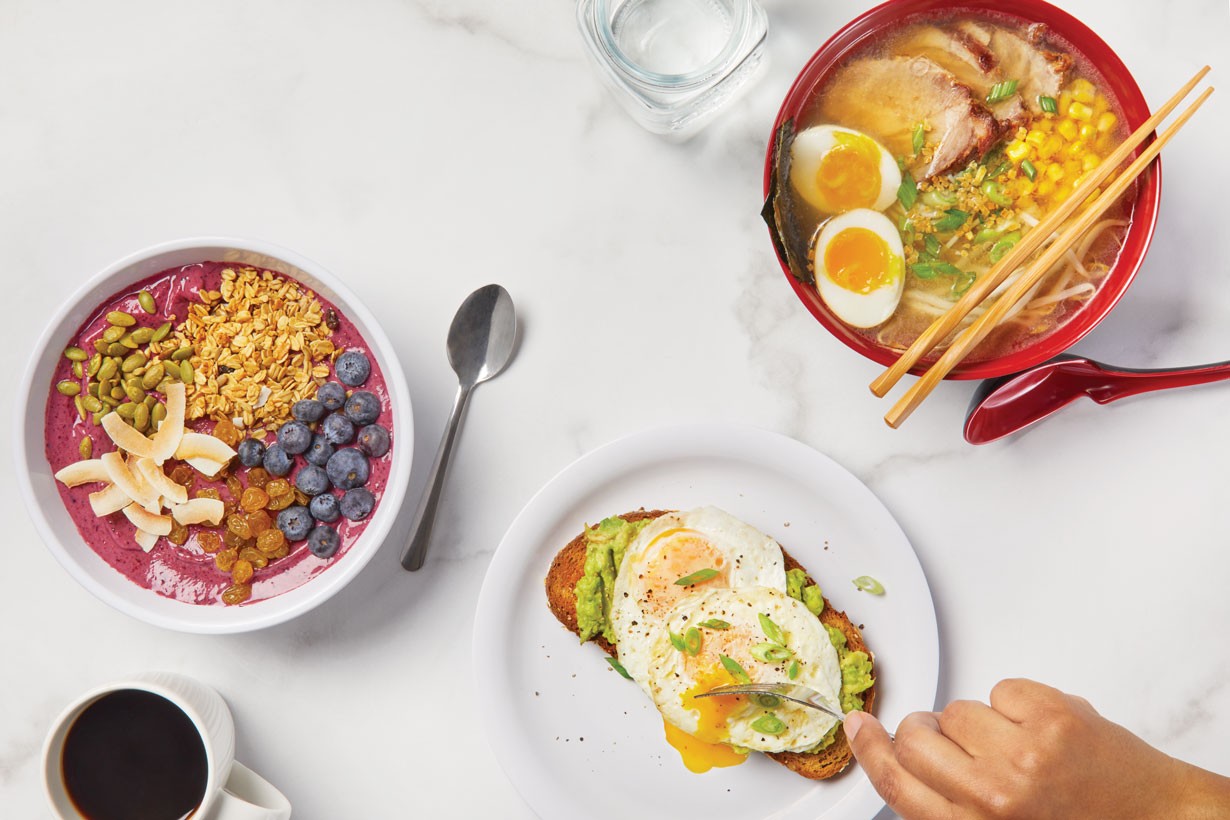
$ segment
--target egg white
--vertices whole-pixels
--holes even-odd
[[[839,319],[852,326],[860,328],[874,327],[884,322],[895,312],[904,289],[904,248],[896,226],[881,213],[868,209],[854,209],[831,219],[823,224],[811,249],[816,284],[820,297]],[[865,293],[848,290],[833,280],[824,263],[826,251],[833,240],[841,233],[849,228],[864,228],[874,233],[884,241],[890,254],[895,255],[900,267],[900,273],[892,283]]]
[[[838,133],[852,134],[867,139],[878,151],[878,166],[880,174],[880,188],[874,202],[866,205],[877,210],[883,210],[895,201],[901,182],[901,172],[894,158],[886,148],[868,135],[853,129],[830,125],[818,125],[797,133],[790,147],[790,163],[789,177],[794,188],[809,204],[825,213],[834,213],[826,204],[826,196],[819,186],[817,180],[822,160],[839,145]]]

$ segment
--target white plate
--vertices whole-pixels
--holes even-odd
[[[938,678],[938,636],[931,594],[914,551],[892,516],[865,486],[831,459],[792,439],[749,427],[699,424],[648,431],[623,438],[587,454],[563,470],[532,499],[509,528],[493,559],[482,587],[475,621],[474,660],[484,722],[492,748],[511,781],[536,813],[547,819],[698,818],[868,820],[884,806],[858,766],[831,781],[809,782],[759,754],[740,766],[693,775],[663,738],[662,718],[641,691],[609,668],[600,649],[580,644],[547,609],[543,581],[553,556],[587,524],[640,507],[685,509],[708,504],[718,506],[776,538],[820,583],[831,603],[864,627],[865,639],[876,655],[878,687],[875,712],[892,727],[909,712],[933,708]],[[849,581],[862,574],[879,578],[888,591],[882,598],[858,592]]]

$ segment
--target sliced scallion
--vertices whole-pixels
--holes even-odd
[[[613,657],[608,656],[606,659],[610,666],[625,679],[632,680],[631,676],[619,661]]]
[[[730,628],[731,624],[723,620],[717,619],[709,619],[699,623],[700,627],[717,630],[725,630]]]
[[[674,582],[676,585],[685,586],[689,586],[713,579],[719,575],[718,570],[710,568],[705,568],[682,577]]]
[[[1057,113],[1058,109],[1057,102],[1053,97],[1045,95],[1040,95],[1038,98],[1038,103],[1041,110],[1047,113]]]
[[[772,642],[784,646],[786,642],[785,636],[781,628],[766,614],[760,613],[758,617],[761,628],[766,637]]]
[[[983,228],[976,233],[973,239],[974,243],[983,243],[999,239],[1004,234],[1002,229]]]
[[[786,724],[774,715],[770,713],[766,713],[751,724],[751,728],[763,734],[775,736],[784,732],[786,728]]]
[[[987,104],[993,104],[1006,99],[1016,92],[1019,82],[1018,80],[1012,79],[997,83],[991,88],[986,97]]]
[[[787,648],[779,644],[772,642],[763,642],[752,647],[751,654],[755,659],[764,663],[777,663],[791,659],[793,656],[793,652]]]
[[[751,683],[751,678],[739,663],[726,655],[722,654],[719,657],[721,663],[728,673],[734,678],[737,683],[746,684]]]
[[[924,123],[920,122],[914,128],[912,136],[912,148],[914,156],[918,156],[924,145],[925,139],[925,128]]]
[[[1022,236],[1018,230],[1010,233],[1006,234],[993,245],[989,253],[990,260],[994,263],[1000,261],[1019,240]]]
[[[1007,206],[1012,204],[1012,198],[1004,192],[1003,187],[999,182],[993,179],[988,179],[981,184],[980,189],[983,195],[996,204],[1003,206]]]
[[[945,215],[934,221],[933,226],[936,231],[945,233],[955,231],[961,228],[968,219],[969,214],[962,210],[954,208],[950,208],[945,211]]]
[[[885,591],[884,587],[879,581],[872,577],[864,575],[857,578],[853,579],[853,583],[859,590],[875,595],[883,595]]]
[[[897,192],[897,199],[907,211],[913,207],[918,198],[918,192],[916,183],[912,176],[906,171],[902,176],[902,181],[899,186]]]
[[[668,629],[668,637],[673,647],[680,652],[686,652],[686,645],[683,636]]]
[[[957,197],[953,194],[932,190],[923,193],[921,197],[924,203],[931,207],[939,209],[944,209],[955,205],[957,201]]]
[[[1030,160],[1026,159],[1021,162],[1020,167],[1022,171],[1031,182],[1035,180],[1037,175],[1037,170],[1033,163]]]
[[[797,661],[792,661],[787,669],[787,675],[790,680],[796,680],[800,672],[800,668]]]
[[[933,256],[938,256],[941,250],[941,246],[939,241],[933,234],[929,234],[924,237],[924,245],[927,252]]]
[[[958,298],[966,293],[972,285],[977,280],[977,275],[972,272],[962,272],[954,282],[950,290],[952,296]]]
[[[699,654],[702,643],[702,637],[699,629],[695,627],[691,627],[685,633],[683,637],[684,645],[684,650],[688,655],[695,656]]]
[[[767,709],[777,708],[781,703],[781,699],[773,695],[765,694],[758,694],[753,696],[754,701],[761,706]]]

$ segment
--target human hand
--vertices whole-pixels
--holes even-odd
[[[1100,716],[1087,700],[1026,679],[1003,680],[992,689],[989,706],[977,701],[953,701],[941,712],[914,712],[900,723],[894,743],[873,716],[851,712],[844,728],[853,752],[886,803],[905,820],[963,820],[977,818],[1209,818],[1230,816],[1230,781],[1165,755],[1120,726]]]

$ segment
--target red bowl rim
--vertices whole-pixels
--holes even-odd
[[[888,0],[852,20],[835,33],[813,54],[794,80],[774,120],[765,160],[763,190],[766,200],[770,194],[774,162],[774,143],[779,129],[786,120],[795,116],[827,73],[863,41],[903,17],[948,12],[986,12],[1044,24],[1075,47],[1102,76],[1117,98],[1129,129],[1135,129],[1151,115],[1149,106],[1131,73],[1110,46],[1076,17],[1042,0]],[[1160,156],[1141,177],[1128,231],[1116,261],[1089,303],[1063,324],[1034,343],[1021,347],[1006,355],[955,367],[946,379],[984,379],[1021,371],[1063,352],[1090,332],[1113,308],[1123,296],[1143,262],[1156,227],[1161,191]],[[776,251],[782,271],[805,307],[832,335],[863,356],[886,366],[893,364],[900,354],[858,335],[828,313],[814,287],[792,276],[787,261]],[[923,373],[936,357],[931,355],[910,371],[917,375]]]

